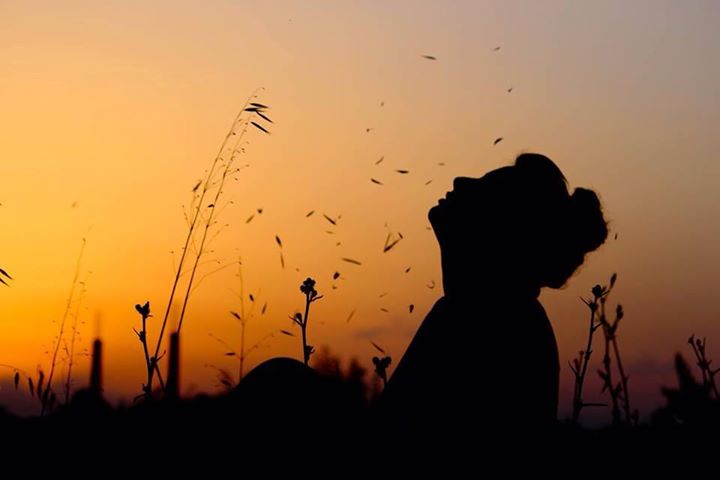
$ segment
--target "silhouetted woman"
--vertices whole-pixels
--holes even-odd
[[[538,297],[542,287],[561,288],[583,262],[586,254],[598,248],[606,239],[607,227],[595,192],[580,188],[569,194],[563,174],[549,158],[536,154],[522,154],[513,165],[492,171],[481,178],[455,178],[453,190],[428,213],[441,249],[444,296],[437,302],[420,327],[389,381],[380,404],[389,421],[414,430],[484,426],[501,428],[550,426],[555,422],[557,413],[559,369],[558,352],[553,330]]]

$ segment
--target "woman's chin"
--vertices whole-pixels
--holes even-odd
[[[441,204],[432,207],[428,212],[428,219],[434,231],[437,233],[441,226],[444,222],[445,214],[445,207]]]

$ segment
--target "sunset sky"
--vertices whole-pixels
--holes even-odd
[[[568,410],[571,376],[566,362],[582,348],[587,327],[586,308],[578,298],[617,271],[619,280],[610,304],[621,301],[627,314],[619,331],[635,400],[645,415],[661,401],[659,386],[672,383],[672,354],[688,352],[688,335],[707,336],[710,354],[720,361],[720,307],[714,288],[720,284],[720,160],[720,3],[709,1],[276,1],[0,1],[0,266],[14,277],[10,287],[0,289],[0,362],[31,373],[48,368],[83,238],[88,240],[80,271],[87,290],[80,307],[80,350],[99,333],[105,342],[105,388],[110,399],[130,399],[141,390],[144,364],[141,347],[132,329],[141,321],[133,306],[149,300],[155,314],[149,325],[154,336],[172,284],[173,266],[187,230],[182,211],[247,97],[259,87],[258,100],[270,106],[271,134],[250,130],[242,170],[224,193],[230,203],[219,218],[227,226],[212,243],[203,274],[242,258],[245,289],[269,307],[247,324],[250,345],[278,329],[294,329],[287,316],[304,305],[299,283],[310,275],[325,298],[313,305],[309,328],[310,342],[370,367],[374,340],[398,361],[421,320],[442,292],[438,248],[425,215],[458,175],[479,176],[529,150],[554,158],[572,186],[592,187],[600,194],[611,229],[610,238],[563,290],[543,292],[541,299],[554,326],[561,354],[562,412]],[[240,329],[228,311],[239,309],[237,267],[231,266],[205,278],[193,295],[183,329],[183,388],[187,393],[219,389],[216,367],[236,372],[237,365],[217,338],[236,346]],[[273,355],[300,355],[299,339],[276,333],[247,359],[250,366]],[[21,394],[10,390],[13,369],[0,369],[0,406],[21,404]],[[76,388],[85,384],[88,358],[80,355]],[[382,251],[388,232],[404,238],[388,253]],[[275,234],[282,238],[285,269],[281,268]],[[587,397],[599,400],[599,388],[593,384]],[[341,257],[358,259],[362,267],[341,261]]]

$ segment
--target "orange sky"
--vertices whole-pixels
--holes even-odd
[[[272,135],[251,132],[244,162],[250,164],[229,187],[221,223],[230,225],[213,242],[210,257],[227,264],[243,256],[246,289],[268,304],[268,313],[249,324],[250,343],[275,330],[292,328],[287,315],[303,305],[298,285],[305,276],[315,277],[325,298],[313,306],[309,341],[370,364],[372,338],[398,360],[430,305],[441,295],[438,251],[425,214],[458,175],[476,175],[508,163],[522,151],[542,152],[557,161],[572,185],[597,189],[619,240],[610,240],[561,291],[545,292],[541,297],[555,328],[563,360],[563,381],[571,380],[565,363],[584,343],[586,315],[578,297],[616,270],[620,276],[615,296],[628,312],[620,334],[635,388],[644,405],[657,403],[659,382],[666,381],[672,357],[691,333],[708,336],[711,352],[720,357],[720,308],[712,288],[720,282],[720,203],[717,192],[720,109],[720,6],[712,2],[503,2],[205,2],[0,2],[0,225],[0,265],[15,277],[10,288],[0,289],[0,361],[33,372],[39,364],[45,368],[67,297],[82,237],[88,238],[81,277],[89,273],[82,309],[82,347],[87,347],[97,327],[106,341],[106,389],[115,398],[135,395],[142,381],[142,351],[131,329],[139,323],[133,304],[150,300],[157,315],[165,305],[173,275],[172,251],[179,251],[185,229],[181,207],[190,200],[190,190],[210,163],[238,108],[256,87],[265,87],[259,99],[271,106]],[[192,299],[183,333],[184,388],[210,392],[219,385],[213,367],[236,368],[212,334],[236,344],[240,328],[227,312],[238,308],[236,268],[228,268],[204,280]],[[250,364],[276,354],[298,354],[297,339],[277,335],[251,357]],[[389,228],[405,237],[391,252],[381,252]],[[281,270],[275,234],[283,239],[286,268]],[[332,235],[321,213],[340,218]],[[88,359],[81,356],[78,385],[83,383]],[[342,256],[362,260],[360,267],[339,261]],[[264,213],[244,223],[257,207]]]

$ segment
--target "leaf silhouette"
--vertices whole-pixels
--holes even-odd
[[[383,251],[383,253],[385,253],[392,249],[402,238],[397,238],[390,243],[385,245]]]
[[[342,257],[341,260],[346,262],[349,263],[357,265],[361,265],[363,264],[359,261],[351,258]]]
[[[250,123],[257,128],[265,133],[269,134],[270,132],[262,126],[259,124],[253,121],[250,122]]]
[[[256,111],[257,115],[259,116],[270,123],[274,123],[274,122],[260,111]]]
[[[370,342],[374,348],[378,350],[378,351],[384,355],[386,354],[386,353],[383,348],[379,346],[379,345],[372,341],[370,341]]]

